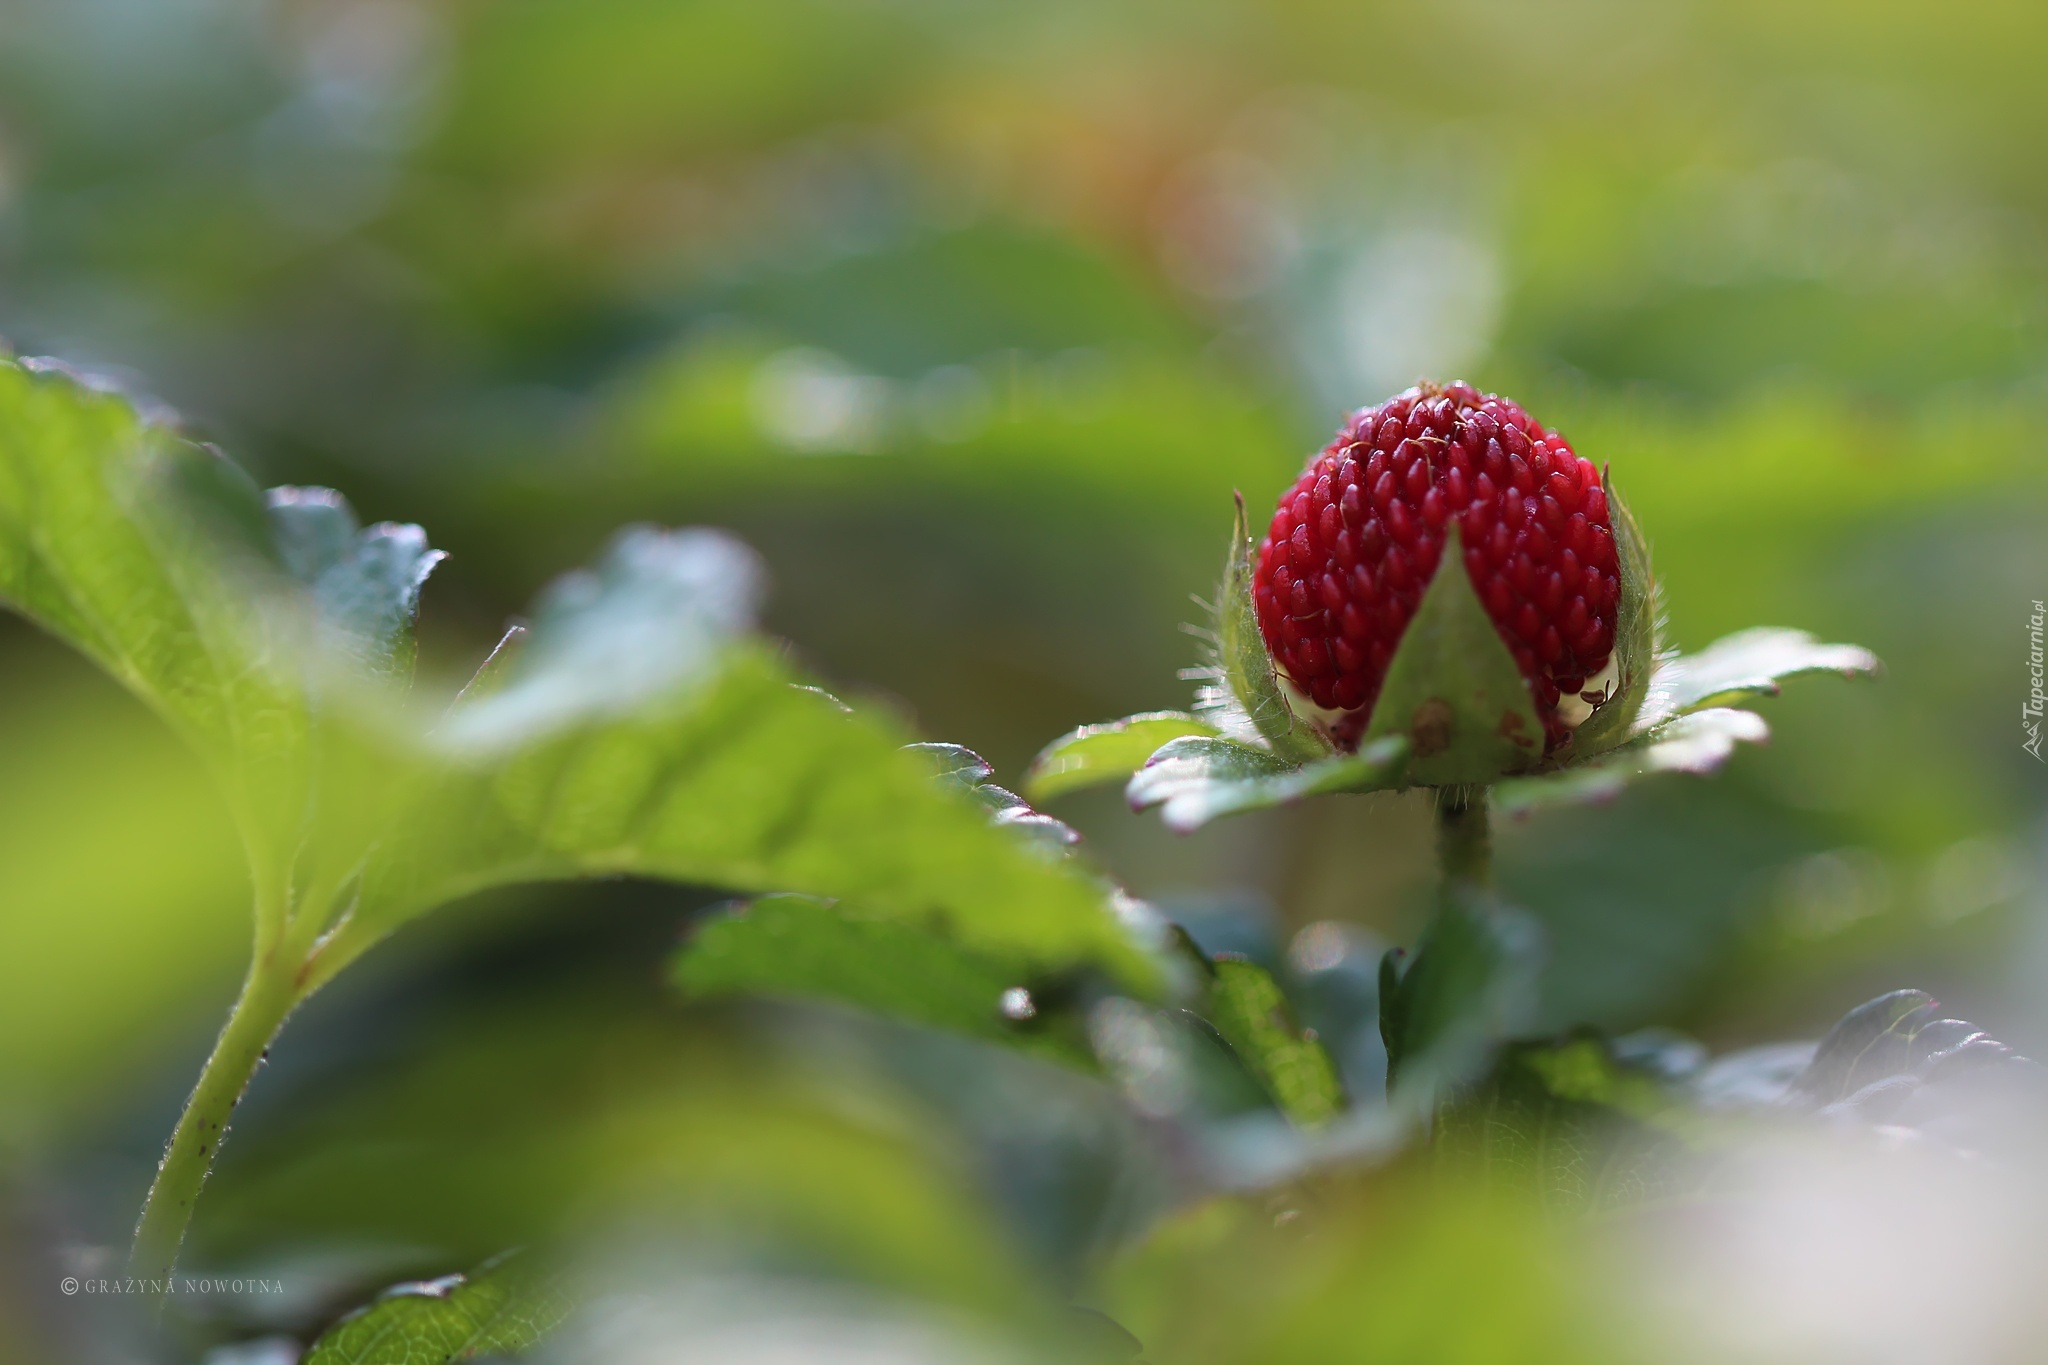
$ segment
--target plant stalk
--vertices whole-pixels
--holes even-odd
[[[199,1194],[226,1135],[229,1122],[272,1040],[298,999],[288,953],[273,951],[258,956],[172,1135],[137,1224],[129,1265],[131,1274],[146,1282],[162,1282],[158,1295],[165,1293]]]
[[[1491,840],[1486,786],[1445,786],[1437,790],[1438,849],[1445,894],[1454,895],[1461,889],[1484,890],[1492,888]]]

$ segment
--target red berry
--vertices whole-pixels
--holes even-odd
[[[1462,566],[1525,678],[1552,750],[1569,734],[1557,711],[1560,696],[1573,696],[1606,667],[1612,650],[1618,567],[1606,496],[1597,470],[1514,402],[1454,383],[1420,386],[1355,414],[1282,499],[1257,556],[1253,599],[1261,632],[1281,672],[1320,707],[1343,712],[1331,730],[1350,747],[1364,734],[1391,658],[1437,566],[1449,525],[1457,524],[1464,548]]]

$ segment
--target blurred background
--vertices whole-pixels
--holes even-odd
[[[1794,685],[1766,710],[1778,736],[1711,784],[1671,778],[1608,810],[1540,816],[1502,833],[1504,888],[1550,930],[1542,1026],[1675,1027],[1718,1047],[1812,1033],[1877,990],[1916,984],[2024,1049],[2048,1050],[2047,769],[2021,750],[2028,615],[2048,590],[2048,10],[2017,1],[1729,3],[915,0],[0,0],[0,332],[14,348],[120,373],[270,482],[335,485],[370,519],[418,520],[452,556],[425,593],[422,669],[439,686],[461,677],[538,587],[630,521],[730,525],[761,549],[775,578],[768,623],[829,686],[982,752],[1010,782],[1043,742],[1079,723],[1183,704],[1236,489],[1267,506],[1349,410],[1430,376],[1512,394],[1615,476],[1649,534],[1678,646],[1764,622],[1871,645],[1890,667],[1878,686]],[[807,1134],[813,1109],[859,1131],[802,1237],[889,1283],[981,1311],[1013,1291],[1012,1258],[1060,1285],[1160,1208],[1127,1118],[1085,1096],[1023,1104],[958,1046],[806,1013],[682,1012],[661,990],[661,958],[710,894],[616,884],[501,897],[410,930],[292,1024],[251,1098],[196,1230],[202,1258],[328,1257],[327,1293],[388,1271],[458,1267],[594,1196],[535,1176],[677,1123],[670,1161]],[[242,968],[248,918],[236,845],[200,770],[145,713],[67,652],[10,618],[0,629],[0,1137],[13,1258],[116,1245]],[[1059,805],[1097,860],[1171,912],[1263,953],[1330,919],[1370,942],[1412,939],[1430,888],[1426,807],[1408,798],[1339,798],[1173,838],[1105,792]],[[915,1136],[875,1146],[866,1106],[885,1091]],[[47,1290],[26,1272],[0,1296],[33,1317]],[[826,1084],[832,1047],[865,1059]]]

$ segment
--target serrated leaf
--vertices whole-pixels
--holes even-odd
[[[1566,1216],[1611,1212],[1694,1189],[1684,1141],[1653,1120],[1672,1103],[1652,1077],[1620,1065],[1603,1039],[1581,1036],[1553,1042],[1510,1045],[1483,1082],[1464,1088],[1437,1110],[1433,1145],[1438,1161],[1468,1180],[1532,1197],[1547,1213]]]
[[[1433,1097],[1482,1069],[1493,1045],[1519,1027],[1533,1008],[1536,979],[1544,955],[1541,929],[1530,917],[1486,895],[1467,889],[1447,894],[1404,972],[1399,949],[1388,953],[1380,967],[1380,1025],[1388,1056],[1388,1092],[1395,1101],[1425,1107]]]
[[[723,650],[752,627],[763,576],[753,551],[727,533],[701,528],[672,531],[637,525],[619,531],[595,567],[565,574],[549,586],[535,606],[529,636],[495,692],[453,712],[439,732],[444,743],[459,749],[487,750],[517,745],[600,716],[630,714],[649,705],[672,706],[694,686],[714,675]]]
[[[1290,803],[1315,794],[1382,790],[1402,783],[1407,740],[1393,735],[1371,743],[1355,754],[1337,754],[1298,768],[1287,764],[1267,750],[1223,737],[1189,736],[1167,742],[1131,779],[1125,792],[1132,807],[1139,810],[1161,805],[1163,821],[1176,832],[1187,833],[1221,816]]]
[[[1597,757],[1550,774],[1506,780],[1494,788],[1493,801],[1500,813],[1520,817],[1542,808],[1564,804],[1590,804],[1611,800],[1631,783],[1659,773],[1676,772],[1704,775],[1714,772],[1728,759],[1737,743],[1765,743],[1769,737],[1768,725],[1754,712],[1725,708],[1711,708],[1676,717],[1646,736]]]
[[[383,523],[363,529],[348,501],[331,489],[281,486],[267,491],[264,503],[275,549],[286,571],[312,591],[327,636],[359,665],[389,676],[409,678],[412,665],[412,630],[423,584],[445,555],[429,545],[425,530],[414,524]]]
[[[1329,755],[1333,748],[1320,731],[1297,715],[1278,679],[1257,622],[1253,591],[1253,541],[1242,495],[1237,497],[1232,533],[1219,595],[1217,631],[1219,665],[1224,696],[1222,711],[1238,713],[1280,758],[1298,765]]]
[[[1816,1111],[1834,1124],[1860,1124],[1915,1131],[1925,1140],[1968,1154],[1969,1160],[2030,1163],[2037,1158],[2041,1133],[2048,1124],[2048,1071],[1966,1020],[1941,1017],[1939,1003],[1923,991],[1899,990],[1869,1001],[1846,1014],[1813,1052],[1811,1060],[1778,1098],[1778,1103]]]
[[[1792,1089],[1823,1104],[1844,1100],[1871,1083],[1909,1071],[1918,1059],[1913,1046],[1921,1030],[1937,1021],[1937,1001],[1925,992],[1906,988],[1883,995],[1853,1009],[1835,1024]]]
[[[522,1258],[501,1258],[470,1274],[395,1286],[324,1332],[304,1357],[304,1365],[433,1365],[520,1353],[538,1344],[567,1319],[572,1307],[559,1286],[526,1268]]]
[[[971,791],[983,785],[993,774],[993,767],[976,752],[961,745],[938,742],[920,742],[904,746],[907,751],[922,756],[931,762],[936,778],[964,790]]]
[[[1189,713],[1164,711],[1134,715],[1117,721],[1081,727],[1049,744],[1032,762],[1023,780],[1024,793],[1033,801],[1043,801],[1077,790],[1114,781],[1126,781],[1166,742],[1181,737],[1219,735],[1216,726]]]
[[[1344,1108],[1343,1091],[1334,1066],[1319,1040],[1300,1027],[1283,992],[1270,973],[1249,959],[1228,955],[1217,958],[1201,1011],[1265,1087],[1284,1114],[1306,1128],[1326,1123]]]
[[[871,917],[939,928],[970,949],[987,949],[1050,970],[1099,962],[1137,991],[1155,984],[1154,966],[1108,908],[1106,892],[1077,867],[1046,858],[1009,828],[1036,814],[999,789],[933,781],[934,767],[976,768],[960,751],[904,750],[908,735],[800,684],[766,645],[742,635],[756,583],[752,555],[715,532],[661,533],[642,528],[625,533],[601,565],[554,588],[497,691],[454,710],[437,733],[440,750],[395,800],[389,834],[364,867],[352,915],[319,971],[322,977],[395,926],[446,901],[493,885],[591,875],[637,875],[743,890],[783,890],[845,900]]]
[[[670,982],[687,997],[706,999],[743,994],[836,1000],[884,1015],[1053,1054],[1071,1063],[1092,1068],[1092,1057],[1080,1035],[1049,1026],[1018,964],[969,950],[937,935],[893,922],[870,920],[815,898],[770,895],[707,919],[672,960]]]
[[[1392,657],[1366,733],[1366,743],[1392,736],[1406,737],[1410,746],[1406,782],[1417,785],[1488,783],[1541,761],[1545,735],[1519,667],[1474,590],[1464,564],[1458,528],[1449,526],[1437,569]]]
[[[1648,545],[1635,518],[1608,475],[1602,474],[1618,563],[1619,590],[1616,610],[1613,663],[1617,679],[1609,696],[1573,732],[1573,751],[1590,757],[1613,747],[1643,728],[1639,720],[1658,660],[1661,607],[1658,584],[1652,571]]]
[[[1758,627],[1721,638],[1697,654],[1669,659],[1655,670],[1638,728],[1651,728],[1674,716],[1753,697],[1778,695],[1786,678],[1827,671],[1845,677],[1878,677],[1883,665],[1871,651],[1855,645],[1822,643],[1805,631],[1775,627]]]
[[[86,654],[152,707],[211,763],[257,863],[258,897],[282,913],[284,870],[296,857],[311,807],[334,804],[314,791],[345,758],[322,732],[308,688],[306,625],[356,643],[360,659],[396,665],[410,655],[409,633],[418,584],[437,556],[410,527],[351,534],[353,517],[335,497],[315,536],[306,536],[311,490],[289,490],[276,513],[233,463],[142,416],[128,401],[47,364],[0,362],[0,598]],[[311,612],[293,613],[289,598],[310,587]]]
[[[919,755],[932,764],[935,778],[943,786],[966,793],[990,812],[991,822],[1027,838],[1042,849],[1057,856],[1082,841],[1079,833],[1066,823],[1034,809],[1023,797],[987,780],[994,770],[977,752],[957,744],[926,742],[907,745],[905,751]]]

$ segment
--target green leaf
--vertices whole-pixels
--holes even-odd
[[[1805,631],[1775,627],[1757,627],[1722,638],[1695,655],[1670,658],[1655,671],[1639,728],[1651,728],[1671,717],[1754,697],[1778,695],[1786,678],[1827,671],[1848,678],[1881,676],[1882,664],[1871,651],[1855,645],[1822,643]]]
[[[1398,734],[1410,742],[1406,782],[1417,785],[1481,784],[1535,765],[1543,755],[1544,733],[1518,665],[1478,597],[1465,570],[1459,534],[1455,524],[1448,529],[1437,570],[1391,660],[1366,734],[1366,743]]]
[[[1804,1071],[1792,1080],[1779,1102],[1822,1113],[1828,1120],[1915,1130],[1926,1140],[1966,1153],[1971,1161],[2022,1164],[2037,1158],[2040,1131],[2048,1120],[2048,1071],[1969,1022],[1940,1016],[1938,1002],[1922,991],[1900,989],[1849,1011],[1818,1046]]]
[[[970,792],[982,785],[993,775],[993,767],[978,754],[964,746],[938,742],[921,742],[904,746],[908,751],[922,755],[932,761],[936,777]]]
[[[1084,726],[1049,744],[1033,761],[1023,780],[1024,793],[1033,801],[1043,801],[1073,791],[1113,781],[1124,781],[1134,774],[1158,748],[1170,740],[1188,736],[1214,736],[1220,733],[1214,725],[1189,713],[1164,711],[1135,715],[1113,722]]]
[[[326,633],[353,661],[381,675],[408,678],[412,667],[412,629],[423,584],[445,554],[430,547],[425,532],[418,525],[386,523],[363,529],[347,499],[326,488],[278,487],[266,493],[266,510],[276,550],[287,572],[311,589]]]
[[[1725,708],[1708,708],[1677,717],[1646,736],[1597,757],[1552,773],[1503,781],[1493,791],[1494,806],[1504,814],[1518,817],[1553,805],[1598,803],[1610,800],[1634,781],[1660,773],[1679,772],[1702,775],[1713,773],[1729,758],[1738,742],[1763,744],[1769,737],[1768,725],[1754,712]]]
[[[1297,1023],[1284,993],[1268,972],[1251,960],[1226,954],[1214,960],[1214,970],[1201,1011],[1257,1077],[1288,1117],[1306,1128],[1324,1124],[1344,1108],[1344,1095],[1334,1066],[1319,1040]]]
[[[993,823],[1036,842],[1043,849],[1056,855],[1081,842],[1081,835],[1067,824],[1034,809],[1022,796],[987,781],[994,769],[977,753],[957,744],[925,742],[906,745],[906,750],[923,756],[934,764],[935,775],[942,784],[965,792],[988,809]]]
[[[1485,1082],[1462,1089],[1437,1110],[1433,1146],[1438,1161],[1486,1187],[1509,1190],[1532,1198],[1548,1213],[1567,1216],[1609,1212],[1691,1191],[1686,1142],[1656,1121],[1674,1103],[1653,1077],[1620,1064],[1602,1038],[1580,1035],[1555,1042],[1519,1044],[1505,1048]]]
[[[1313,794],[1372,791],[1396,786],[1402,781],[1408,741],[1402,736],[1389,736],[1369,744],[1355,754],[1337,754],[1298,768],[1289,765],[1267,750],[1225,737],[1189,736],[1167,742],[1131,779],[1125,794],[1134,810],[1162,806],[1162,820],[1176,832],[1187,833],[1220,816],[1289,803]]]
[[[395,1286],[324,1333],[306,1354],[304,1365],[430,1365],[520,1353],[538,1344],[566,1320],[572,1308],[564,1293],[550,1280],[531,1271],[522,1258],[508,1257],[487,1264],[469,1276],[452,1275],[436,1280]]]
[[[447,901],[494,885],[595,875],[634,875],[743,890],[778,890],[841,899],[867,916],[940,930],[963,945],[1051,971],[1096,962],[1140,992],[1156,984],[1156,965],[1134,942],[1108,904],[1109,892],[1072,863],[1048,857],[1011,827],[1036,814],[999,789],[934,782],[932,752],[903,749],[908,737],[879,717],[857,713],[794,678],[773,651],[743,634],[755,584],[751,554],[718,533],[640,530],[626,531],[597,570],[573,575],[552,590],[494,692],[456,707],[437,733],[438,749],[394,795],[388,834],[364,867],[352,915],[319,970],[323,977],[392,928]]]
[[[1480,1070],[1495,1043],[1510,1034],[1531,1013],[1544,949],[1540,927],[1522,912],[1466,889],[1447,896],[1429,925],[1405,973],[1400,968],[1401,950],[1391,950],[1382,961],[1380,976],[1380,1025],[1388,1056],[1388,1096],[1426,1108],[1431,1098]]]
[[[530,633],[496,691],[454,711],[439,732],[445,744],[457,750],[487,751],[521,743],[607,715],[629,715],[650,706],[674,707],[715,675],[725,649],[749,631],[761,593],[762,572],[752,551],[727,533],[703,529],[669,531],[639,525],[619,531],[595,568],[566,573],[549,586],[535,606]]]
[[[1254,543],[1242,494],[1236,498],[1233,528],[1218,601],[1217,650],[1220,693],[1208,696],[1197,708],[1214,712],[1221,732],[1247,726],[1281,758],[1297,765],[1330,755],[1332,746],[1319,730],[1296,714],[1278,678],[1256,620],[1252,583]]]
[[[686,996],[703,1000],[741,994],[832,999],[880,1014],[1050,1053],[1074,1064],[1093,1068],[1083,1035],[1049,1028],[1022,970],[1012,963],[970,951],[931,933],[892,922],[863,919],[845,909],[812,898],[777,895],[735,907],[704,922],[671,962],[671,982]]]
[[[256,861],[259,898],[281,910],[286,872],[306,836],[309,809],[335,806],[329,772],[350,762],[324,727],[308,685],[317,639],[340,643],[343,664],[367,666],[363,681],[409,669],[411,626],[420,584],[439,558],[416,527],[381,526],[360,532],[345,501],[325,490],[279,489],[268,501],[233,463],[141,415],[128,401],[48,363],[0,361],[0,598],[86,654],[164,717],[210,763]]]
[[[1661,625],[1660,589],[1651,568],[1648,545],[1632,513],[1606,473],[1602,473],[1619,567],[1619,592],[1616,612],[1613,663],[1617,678],[1609,697],[1573,731],[1573,750],[1580,755],[1594,755],[1616,746],[1643,727],[1638,723],[1657,663]]]
[[[273,665],[261,647],[262,621],[251,600],[230,590],[200,537],[174,514],[180,499],[164,494],[181,486],[231,487],[239,474],[223,458],[143,420],[129,403],[60,371],[0,360],[0,598],[86,654],[156,710],[212,763],[245,830],[264,830],[271,845],[294,823],[305,783],[306,701],[295,679]],[[261,508],[251,484],[248,499]]]
[[[1837,1022],[1820,1045],[1806,1071],[1794,1083],[1795,1090],[1823,1104],[1844,1100],[1869,1084],[1910,1071],[1919,1059],[1914,1046],[1921,1031],[1938,1021],[1938,1002],[1925,992],[1905,988],[1876,998],[1854,1009]]]

